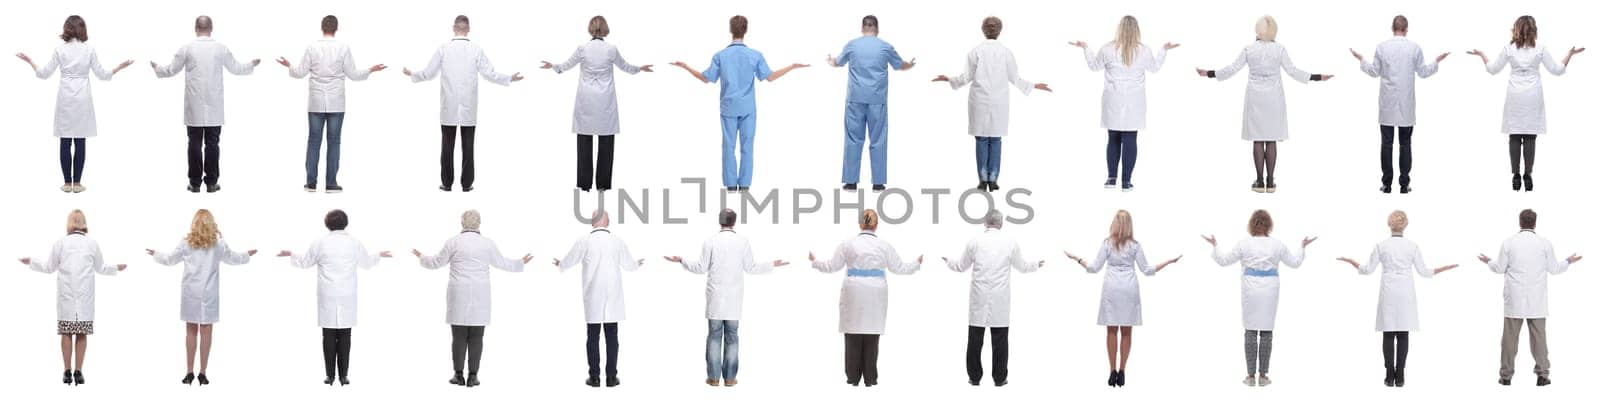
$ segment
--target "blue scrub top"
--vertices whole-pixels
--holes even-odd
[[[736,40],[725,49],[715,54],[709,68],[701,73],[707,81],[721,83],[721,96],[720,107],[722,116],[744,116],[755,112],[756,108],[755,103],[754,84],[756,80],[765,80],[773,73],[763,55],[758,51],[746,47],[742,41]]]
[[[888,85],[888,72],[890,68],[900,69],[903,62],[901,57],[892,45],[871,34],[849,41],[837,58],[836,63],[842,66],[847,66],[849,74],[847,99],[849,103],[882,104],[887,103]]]

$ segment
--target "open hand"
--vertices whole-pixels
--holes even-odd
[[[677,263],[681,263],[683,259],[679,256],[665,256],[664,259],[670,262]]]
[[[276,255],[279,257],[288,257],[292,256],[292,252],[288,250],[282,250]]]
[[[287,59],[283,57],[280,57],[276,59],[277,63],[285,67],[291,67],[290,63]]]
[[[1208,235],[1201,235],[1202,239],[1206,241],[1208,243],[1213,246],[1216,246],[1216,240],[1214,236]]]
[[[1307,237],[1302,240],[1302,246],[1303,248],[1310,245],[1311,244],[1319,238],[1312,236],[1314,237]]]
[[[1181,44],[1170,42],[1168,42],[1163,45],[1164,50],[1170,50],[1175,49],[1181,46]]]

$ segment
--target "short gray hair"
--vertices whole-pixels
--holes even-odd
[[[595,209],[591,216],[591,223],[592,227],[605,227],[609,226],[609,214],[603,209]]]
[[[463,15],[459,15],[454,19],[453,28],[456,32],[470,32],[470,22],[467,16]]]
[[[990,210],[984,217],[983,222],[985,227],[994,228],[1000,228],[1004,225],[1005,218],[1004,214],[997,210]]]
[[[202,15],[196,18],[194,26],[197,33],[210,33],[213,29],[213,20],[208,16]]]
[[[739,215],[732,209],[723,209],[719,214],[718,222],[721,227],[728,228],[735,226]]]
[[[479,230],[481,223],[481,214],[476,210],[471,210],[469,209],[462,214],[461,219],[461,225],[464,230],[475,231]]]

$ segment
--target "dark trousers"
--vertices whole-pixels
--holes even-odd
[[[988,329],[992,336],[992,362],[994,367],[993,380],[995,384],[1005,383],[1008,373],[1008,356],[1009,352],[1008,327],[993,327]],[[969,326],[966,357],[967,373],[971,382],[976,383],[982,379],[983,369],[981,358],[985,327]]]
[[[451,325],[452,337],[452,355],[454,371],[458,375],[463,374],[463,366],[466,366],[467,373],[474,375],[478,373],[480,360],[482,356],[483,339],[486,326],[461,326]]]
[[[586,191],[590,190],[591,186],[600,190],[608,190],[612,188],[612,169],[614,157],[614,143],[615,135],[593,135],[577,134],[577,188]],[[598,138],[599,145],[598,160],[595,159],[594,148],[595,138]]]
[[[81,183],[86,154],[86,138],[60,138],[60,164],[64,179],[64,183]]]
[[[323,352],[326,376],[331,378],[336,375],[341,378],[348,376],[350,354],[351,328],[322,328]]]
[[[475,178],[475,163],[474,159],[475,137],[475,126],[441,126],[442,130],[440,163],[441,171],[441,182],[443,187],[447,189],[451,187],[455,181],[454,158],[456,138],[458,129],[461,141],[462,164],[460,182],[464,190],[471,189]]]
[[[1385,368],[1393,370],[1403,370],[1406,366],[1406,362],[1409,346],[1409,332],[1403,331],[1389,331],[1383,333],[1383,342],[1382,349],[1384,356]]]
[[[1380,126],[1381,138],[1381,168],[1383,185],[1388,188],[1395,180],[1394,163],[1394,146],[1396,139],[1396,133],[1398,130],[1399,156],[1399,186],[1408,188],[1410,181],[1410,173],[1412,166],[1412,139],[1413,127]]]
[[[594,323],[587,324],[586,348],[590,378],[598,379],[600,375],[600,358],[599,341],[602,330],[604,334],[606,350],[605,373],[608,378],[615,378],[617,374],[618,334],[618,322],[598,324]]]
[[[853,385],[859,384],[864,377],[867,385],[875,385],[878,381],[878,372],[877,363],[879,352],[879,346],[880,334],[845,334],[845,369],[848,382]]]
[[[1535,156],[1537,135],[1525,134],[1511,134],[1509,137],[1509,151],[1512,174],[1530,175],[1533,168]]]
[[[1118,177],[1119,160],[1121,167],[1120,171],[1122,183],[1131,183],[1131,176],[1137,157],[1137,131],[1126,131],[1108,130],[1108,138],[1106,152],[1106,159],[1109,179],[1114,179]]]
[[[187,173],[190,185],[197,187],[203,183],[208,186],[213,186],[217,184],[220,173],[219,159],[220,155],[220,142],[221,126],[212,126],[202,127],[188,126],[187,131]]]

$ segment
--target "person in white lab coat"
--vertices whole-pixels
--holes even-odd
[[[909,275],[919,271],[924,258],[920,254],[915,261],[903,261],[892,245],[880,239],[876,233],[880,217],[875,210],[867,209],[859,217],[860,234],[839,244],[830,258],[818,259],[814,253],[807,254],[813,268],[823,273],[832,273],[844,270],[847,275],[841,288],[839,306],[839,330],[845,337],[845,371],[849,385],[859,386],[864,378],[867,388],[878,384],[877,362],[880,337],[885,331],[888,308],[888,291],[886,273]]]
[[[1000,231],[1006,217],[997,210],[990,210],[983,219],[985,231],[968,242],[959,258],[943,258],[948,268],[958,273],[972,271],[972,276],[969,294],[969,309],[966,366],[970,386],[978,386],[983,375],[981,356],[984,334],[986,327],[992,337],[993,382],[996,387],[1007,385],[1008,374],[1010,311],[1010,276],[1013,269],[1022,273],[1031,273],[1042,267],[1045,261],[1030,262],[1024,259],[1016,239]]]
[[[206,374],[213,340],[213,325],[220,321],[220,265],[245,265],[257,251],[253,249],[242,252],[235,251],[223,240],[212,213],[204,208],[194,214],[189,234],[170,252],[160,252],[148,248],[145,252],[153,257],[156,263],[167,266],[183,263],[184,269],[181,285],[180,318],[186,325],[186,357],[187,373],[181,383],[188,385],[197,381],[202,386],[211,384]],[[199,353],[199,371],[195,371],[195,360],[197,349]]]
[[[411,250],[424,268],[432,270],[449,265],[450,272],[446,295],[447,303],[446,319],[452,330],[452,357],[454,376],[448,381],[454,385],[472,387],[480,385],[477,375],[483,348],[483,336],[491,314],[490,267],[510,272],[521,272],[532,257],[530,253],[518,258],[503,257],[494,242],[480,234],[481,216],[477,210],[467,210],[461,216],[461,233],[447,241],[437,254],[429,256],[416,249]],[[468,371],[463,375],[464,364]]]
[[[1404,211],[1396,210],[1389,215],[1388,220],[1391,236],[1374,247],[1367,263],[1363,264],[1351,258],[1341,257],[1337,261],[1348,263],[1362,275],[1369,275],[1383,267],[1377,312],[1376,330],[1383,333],[1382,348],[1386,370],[1385,385],[1391,387],[1403,387],[1405,382],[1404,372],[1409,348],[1409,333],[1420,329],[1416,292],[1413,283],[1413,273],[1425,278],[1431,278],[1436,274],[1456,268],[1456,264],[1430,269],[1425,265],[1418,245],[1402,236],[1410,221]]]
[[[573,113],[572,131],[577,135],[577,189],[587,192],[592,188],[605,191],[612,187],[612,171],[615,135],[620,133],[620,122],[614,75],[616,69],[632,75],[641,72],[653,72],[653,66],[648,64],[640,66],[629,64],[621,55],[617,47],[604,39],[609,35],[609,26],[604,16],[593,16],[587,28],[592,40],[578,47],[566,61],[560,64],[543,61],[541,67],[559,74],[580,67],[580,76]],[[594,144],[597,138],[599,143],[598,157],[595,161]]]
[[[1564,74],[1573,56],[1586,50],[1582,47],[1572,47],[1562,59],[1558,62],[1544,46],[1537,44],[1538,35],[1535,17],[1525,15],[1518,18],[1513,25],[1511,42],[1492,60],[1481,50],[1470,50],[1468,54],[1480,57],[1490,75],[1497,74],[1508,66],[1511,68],[1503,110],[1502,133],[1509,135],[1509,148],[1510,162],[1513,175],[1512,185],[1513,191],[1532,191],[1533,183],[1531,173],[1534,162],[1537,137],[1547,132],[1547,125],[1540,67],[1557,76]]]
[[[150,64],[158,78],[168,78],[185,71],[184,123],[187,128],[188,146],[188,192],[199,193],[203,182],[208,193],[219,191],[220,159],[219,141],[224,120],[223,71],[238,75],[250,75],[261,60],[254,59],[247,63],[239,62],[227,47],[212,39],[213,21],[209,16],[202,15],[195,19],[196,40],[180,48],[175,54],[171,63],[163,67],[152,60]]]
[[[1416,119],[1416,100],[1415,87],[1417,78],[1427,78],[1438,72],[1438,66],[1450,53],[1443,53],[1430,60],[1424,54],[1421,47],[1407,38],[1409,26],[1408,18],[1399,14],[1392,20],[1391,29],[1394,37],[1378,45],[1370,61],[1363,55],[1350,48],[1351,53],[1360,63],[1362,71],[1372,77],[1380,78],[1379,107],[1382,184],[1379,191],[1391,194],[1395,176],[1393,151],[1397,130],[1399,145],[1399,184],[1401,194],[1410,193],[1412,158],[1411,140]]]
[[[708,333],[706,347],[707,384],[711,386],[725,385],[731,387],[737,385],[737,373],[739,369],[739,331],[744,293],[744,274],[768,274],[776,267],[781,267],[790,264],[780,259],[767,262],[756,263],[748,239],[733,230],[739,216],[731,209],[724,209],[719,214],[718,220],[721,230],[703,243],[701,255],[698,260],[687,260],[680,256],[664,256],[667,261],[680,264],[690,273],[706,275],[706,318],[708,322]]]
[[[59,36],[65,43],[55,49],[49,61],[40,67],[25,53],[17,53],[17,57],[30,65],[38,78],[47,79],[57,71],[61,72],[54,116],[54,136],[60,140],[60,164],[64,179],[63,192],[78,193],[87,190],[81,183],[86,154],[86,139],[97,136],[97,127],[89,77],[91,73],[102,81],[110,81],[114,75],[133,63],[131,59],[120,63],[109,72],[100,64],[96,51],[86,44],[88,36],[85,20],[75,14],[66,19],[62,32]]]
[[[1509,386],[1514,372],[1518,343],[1522,327],[1526,322],[1530,339],[1530,348],[1535,361],[1536,386],[1550,385],[1546,321],[1549,314],[1548,276],[1565,272],[1570,265],[1584,259],[1581,255],[1573,254],[1564,259],[1559,258],[1549,241],[1534,231],[1537,224],[1537,214],[1529,208],[1519,213],[1520,232],[1504,241],[1495,259],[1481,254],[1477,257],[1494,273],[1504,275],[1504,317],[1500,351],[1499,384]]]
[[[318,322],[322,330],[322,345],[326,378],[323,383],[332,386],[336,375],[340,386],[349,385],[349,374],[351,331],[356,324],[357,292],[357,268],[369,269],[377,265],[381,258],[391,258],[390,252],[369,253],[361,242],[348,234],[345,230],[350,222],[348,216],[343,210],[331,210],[324,218],[324,225],[331,233],[313,242],[305,253],[295,254],[288,250],[279,251],[278,257],[288,257],[291,265],[297,268],[318,268]]]
[[[998,41],[1003,25],[999,18],[991,16],[982,20],[981,29],[986,40],[968,53],[962,74],[954,77],[938,75],[933,82],[947,82],[954,90],[970,84],[968,111],[968,133],[974,137],[977,170],[979,179],[978,189],[992,192],[999,188],[997,182],[1001,162],[1002,138],[1008,134],[1009,118],[1009,86],[1014,86],[1025,95],[1036,89],[1051,92],[1046,83],[1030,83],[1019,75],[1015,59],[1011,51]]]
[[[621,271],[636,271],[643,263],[643,259],[634,259],[623,241],[611,232],[609,214],[603,210],[596,209],[591,216],[592,231],[578,239],[564,258],[553,260],[554,265],[563,272],[575,266],[582,265],[583,280],[584,314],[586,325],[586,351],[588,362],[588,377],[585,384],[591,387],[600,387],[601,381],[599,339],[603,331],[605,337],[606,355],[605,363],[606,388],[621,385],[617,375],[618,335],[618,325],[624,318],[623,293]]]
[[[1070,44],[1082,49],[1088,68],[1092,71],[1104,71],[1105,82],[1102,97],[1102,111],[1101,126],[1108,131],[1106,155],[1108,177],[1104,188],[1117,188],[1120,162],[1121,189],[1125,192],[1132,190],[1131,175],[1137,159],[1137,133],[1145,127],[1146,105],[1145,85],[1146,73],[1158,73],[1164,63],[1167,51],[1177,48],[1179,44],[1169,42],[1154,50],[1140,42],[1141,34],[1137,19],[1132,16],[1123,16],[1119,23],[1115,40],[1102,46],[1098,51],[1092,51],[1085,42],[1075,41]]]
[[[293,66],[287,58],[279,57],[277,62],[287,68],[290,76],[297,79],[308,77],[308,117],[310,130],[308,136],[305,166],[306,174],[304,191],[315,192],[317,187],[318,162],[325,136],[328,144],[326,155],[326,181],[323,188],[326,193],[340,193],[344,189],[337,181],[339,166],[342,129],[346,108],[346,80],[364,81],[374,72],[382,71],[387,68],[384,64],[377,64],[364,69],[356,67],[350,48],[335,39],[339,24],[336,16],[328,15],[321,20],[322,39],[308,46],[299,64]]]
[[[113,275],[126,269],[126,264],[113,265],[106,263],[97,242],[89,238],[85,215],[79,210],[72,210],[67,219],[67,235],[56,242],[48,259],[42,261],[26,257],[18,260],[35,272],[57,274],[57,303],[58,333],[61,337],[61,352],[64,371],[62,381],[69,385],[81,385],[85,383],[82,371],[88,336],[94,334],[95,304],[95,275]]]
[[[1241,295],[1243,318],[1245,355],[1247,363],[1247,376],[1242,383],[1248,386],[1267,386],[1272,383],[1268,376],[1279,295],[1279,266],[1298,268],[1305,259],[1304,248],[1315,241],[1317,237],[1307,237],[1302,240],[1299,248],[1291,249],[1278,240],[1270,237],[1273,227],[1273,220],[1266,210],[1256,210],[1252,214],[1247,227],[1251,237],[1241,240],[1229,249],[1218,248],[1215,236],[1202,236],[1213,248],[1212,258],[1218,265],[1227,266],[1236,263],[1241,264]]]
[[[463,192],[472,192],[475,178],[475,129],[477,125],[478,97],[478,75],[490,82],[504,86],[524,78],[520,73],[504,74],[496,71],[482,49],[466,37],[470,31],[470,21],[466,15],[457,15],[452,26],[455,37],[439,47],[423,70],[413,71],[408,68],[401,70],[415,83],[431,80],[440,76],[440,119],[442,131],[441,144],[441,191],[450,192],[455,181],[454,164],[455,142],[458,131],[461,139],[462,160],[461,187]]]
[[[1298,82],[1323,81],[1334,78],[1332,74],[1311,74],[1296,68],[1292,62],[1285,47],[1275,41],[1279,25],[1272,16],[1263,16],[1255,23],[1256,40],[1242,50],[1234,62],[1220,70],[1196,69],[1201,77],[1226,80],[1248,67],[1249,73],[1244,109],[1243,139],[1252,142],[1252,157],[1256,172],[1256,179],[1252,186],[1253,191],[1259,193],[1276,193],[1275,172],[1278,156],[1277,143],[1288,139],[1287,110],[1282,78],[1285,74]]]
[[[1149,264],[1141,244],[1134,239],[1131,215],[1128,211],[1120,210],[1115,214],[1109,230],[1110,234],[1102,243],[1092,263],[1070,253],[1066,253],[1067,257],[1077,262],[1091,275],[1109,266],[1103,281],[1100,309],[1097,324],[1106,328],[1106,350],[1111,372],[1107,385],[1114,387],[1125,386],[1125,373],[1128,355],[1131,350],[1132,327],[1142,325],[1142,302],[1136,273],[1152,276],[1179,260],[1181,256],[1153,265]]]

